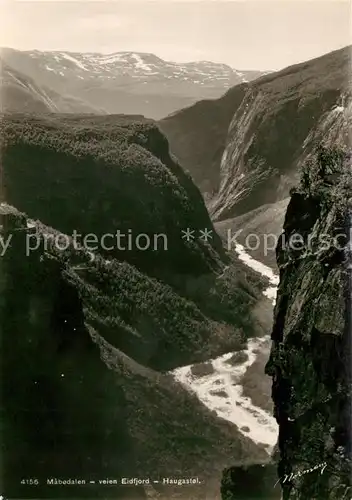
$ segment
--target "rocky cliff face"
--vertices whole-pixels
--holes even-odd
[[[333,150],[320,147],[316,156],[304,169],[300,188],[293,191],[287,212],[283,231],[277,247],[277,259],[280,272],[280,279],[272,338],[272,349],[266,370],[273,378],[273,398],[275,406],[275,415],[279,424],[279,447],[281,456],[278,469],[284,500],[328,499],[350,498],[351,451],[350,446],[350,411],[351,407],[350,364],[350,332],[351,290],[348,275],[349,256],[346,248],[350,235],[351,220],[350,216],[352,184],[351,157],[341,150]]]
[[[244,214],[261,206],[288,198],[290,188],[298,182],[297,172],[317,141],[321,140],[327,128],[337,130],[343,110],[347,106],[351,55],[351,46],[312,60],[292,66],[250,82],[235,86],[219,99],[199,102],[160,121],[159,125],[169,139],[172,150],[190,172],[195,182],[207,196],[211,195],[212,201],[209,205],[213,219],[220,221]],[[282,216],[278,222],[282,226]]]
[[[251,255],[277,270],[273,241],[280,235],[291,188],[299,183],[299,172],[318,144],[322,142],[332,145],[341,142],[349,145],[352,120],[352,109],[349,76],[350,52],[347,48],[306,63],[291,67],[253,83],[248,89],[231,122],[220,169],[220,190],[209,204],[209,209],[220,233],[226,233],[229,228],[233,232],[242,229],[238,241],[246,247]]]
[[[325,138],[326,132],[339,136],[343,122],[350,106],[349,79],[350,70],[351,48],[349,47],[308,62],[290,67],[272,75],[266,76],[248,85],[244,96],[234,113],[228,132],[226,146],[221,160],[219,191],[212,204],[211,211],[214,219],[221,220],[246,213],[262,205],[279,201],[288,196],[290,188],[299,181],[298,171],[316,145]]]

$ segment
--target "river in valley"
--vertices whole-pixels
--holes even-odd
[[[258,353],[264,350],[269,352],[271,340],[269,336],[259,338],[250,338],[246,349],[238,352],[231,352],[203,363],[179,367],[171,372],[175,379],[190,391],[196,394],[201,402],[211,410],[216,412],[218,416],[235,424],[241,432],[254,442],[264,444],[270,455],[277,441],[278,433],[278,427],[275,419],[269,412],[253,404],[251,398],[244,396],[241,382],[246,371],[256,360]],[[243,246],[238,244],[235,250],[239,259],[252,269],[268,279],[269,285],[263,293],[274,305],[279,277],[267,266],[249,256]]]

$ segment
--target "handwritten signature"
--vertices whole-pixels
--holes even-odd
[[[313,472],[316,470],[321,469],[320,474],[322,475],[324,471],[327,466],[327,462],[323,462],[319,464],[318,464],[311,468],[300,471],[299,471],[295,473],[286,474],[283,478],[279,478],[277,482],[275,483],[274,488],[281,480],[283,484],[296,478]]]

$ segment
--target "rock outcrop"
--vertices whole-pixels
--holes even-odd
[[[300,186],[292,190],[283,230],[277,246],[277,257],[280,279],[274,315],[271,354],[264,371],[273,378],[272,393],[275,416],[279,425],[279,438],[271,463],[229,468],[224,471],[221,490],[223,500],[266,499],[296,500],[349,499],[351,495],[351,447],[350,422],[351,400],[351,256],[350,243],[352,195],[351,156],[343,146],[333,149],[320,145],[303,169]]]
[[[350,71],[351,47],[347,47],[316,59],[287,68],[275,74],[266,76],[250,84],[241,103],[234,113],[228,132],[226,146],[221,160],[220,171],[220,186],[211,208],[213,219],[223,220],[244,214],[265,204],[277,202],[287,197],[291,188],[295,186],[299,180],[299,170],[318,143],[326,139],[326,135],[342,138],[346,129],[343,123],[350,112]]]
[[[299,181],[298,172],[300,167],[319,141],[324,137],[327,129],[336,133],[339,129],[344,108],[348,106],[347,99],[350,87],[350,73],[351,47],[347,47],[309,61],[291,66],[253,81],[235,86],[219,99],[199,102],[160,121],[159,125],[169,139],[171,150],[180,160],[182,165],[189,170],[195,182],[209,199],[209,209],[213,220],[221,221],[246,214],[262,206],[283,200],[289,196],[289,190]],[[282,216],[278,222],[282,226]]]
[[[275,408],[274,413],[279,425],[279,443],[280,457],[278,473],[283,491],[283,500],[332,499],[350,498],[351,455],[350,424],[351,398],[351,320],[351,259],[348,249],[351,227],[351,203],[352,183],[351,156],[342,149],[332,149],[320,147],[316,155],[304,168],[300,187],[292,192],[285,220],[284,229],[277,247],[277,259],[280,272],[280,277],[272,336],[273,343],[270,357],[265,371],[273,377],[273,397]]]

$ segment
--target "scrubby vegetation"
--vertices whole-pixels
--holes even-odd
[[[187,490],[188,498],[202,499],[206,490],[216,495],[219,490],[221,470],[235,458],[240,463],[254,459],[266,461],[266,452],[246,438],[231,424],[220,420],[194,397],[174,382],[172,376],[152,369],[167,370],[176,365],[210,357],[212,349],[239,348],[246,332],[212,319],[211,314],[164,283],[143,273],[129,263],[105,259],[98,255],[92,263],[86,251],[70,248],[64,253],[49,244],[45,252],[42,247],[25,258],[25,235],[36,230],[39,236],[56,231],[38,222],[36,229],[27,227],[28,218],[10,207],[2,206],[0,211],[4,237],[10,232],[15,236],[10,249],[0,261],[0,319],[4,357],[2,385],[4,465],[1,472],[7,476],[3,482],[5,493],[27,496],[29,488],[18,481],[19,469],[41,480],[41,485],[35,494],[45,496],[54,492],[57,497],[66,497],[65,489],[46,487],[46,478],[52,475],[61,477],[85,475],[90,478],[129,477],[137,470],[140,475],[148,477],[193,475],[201,478],[205,484]],[[114,498],[146,498],[143,488],[119,488],[114,488]],[[167,499],[177,497],[177,490],[160,485]],[[87,497],[86,489],[71,487],[75,498]],[[106,497],[106,490],[95,486],[91,490],[97,498]],[[254,300],[248,293],[247,302],[249,312]],[[221,301],[221,289],[212,292]],[[18,390],[12,391],[14,382]]]
[[[58,250],[59,258],[65,261],[71,281],[80,291],[89,320],[111,343],[141,362],[158,369],[168,369],[189,362],[201,360],[212,355],[239,348],[247,336],[264,334],[262,325],[251,314],[263,286],[235,259],[231,261],[231,268],[223,273],[224,265],[230,262],[212,225],[200,194],[190,178],[169,155],[167,141],[152,122],[124,117],[75,117],[71,116],[42,118],[4,117],[2,124],[3,163],[6,200],[35,219],[42,235],[65,233],[70,236],[75,229],[81,234],[93,233],[99,237],[115,231],[167,235],[168,248],[143,251],[133,249],[105,251],[102,247],[95,250],[93,264],[88,252],[76,251],[74,243],[67,251]],[[189,228],[196,230],[209,228],[213,236],[207,244],[198,238],[187,242],[182,236],[182,229]],[[56,245],[52,243],[51,251],[57,251]],[[39,251],[46,245],[42,241]]]
[[[114,256],[157,274],[169,269],[184,274],[199,274],[218,267],[224,258],[219,237],[214,233],[210,244],[204,244],[199,238],[189,242],[182,238],[182,230],[190,228],[196,231],[213,228],[200,194],[190,179],[168,154],[168,143],[154,123],[109,117],[106,121],[101,117],[79,118],[33,118],[16,116],[4,118],[1,125],[3,169],[3,181],[7,201],[37,219],[69,235],[75,230],[83,234],[93,233],[99,238],[108,233],[115,234],[118,229],[124,235],[129,231],[133,234],[145,233],[153,239],[153,235],[163,234],[167,235],[168,248],[166,253],[163,246],[142,252],[135,249],[126,251],[113,249]]]
[[[169,155],[167,141],[152,122],[124,117],[41,117],[5,116],[1,124],[2,158],[5,205],[0,206],[5,234],[16,234],[15,244],[2,260],[0,306],[6,337],[4,374],[20,365],[15,381],[21,388],[18,395],[5,383],[6,405],[5,423],[7,454],[6,471],[13,469],[7,484],[14,484],[20,462],[32,475],[49,476],[52,469],[58,475],[79,475],[81,469],[95,477],[143,475],[200,475],[207,483],[190,491],[190,498],[202,499],[206,488],[218,494],[222,469],[235,457],[241,464],[255,457],[265,461],[266,452],[241,434],[232,424],[223,421],[177,384],[168,371],[179,366],[204,361],[226,352],[241,349],[246,338],[263,334],[264,327],[253,313],[263,286],[239,261],[226,255],[215,232],[209,242],[182,239],[180,231],[185,228],[214,230],[200,194],[191,179]],[[168,234],[168,251],[92,250],[76,245],[72,238],[64,251],[57,243],[59,236],[93,233],[99,236],[116,230]],[[38,247],[26,257],[24,238],[30,234],[38,239]],[[16,448],[17,421],[28,420],[20,444]],[[20,406],[33,417],[13,418]],[[132,498],[145,498],[144,491],[131,489]],[[15,487],[16,496],[24,496],[25,488]],[[116,489],[115,498],[126,498]],[[85,458],[81,466],[78,456],[82,453]],[[76,489],[73,495],[78,498],[82,493]],[[11,306],[15,316],[6,313]],[[55,452],[48,453],[49,444]],[[72,435],[67,439],[66,428]]]
[[[92,263],[89,253],[84,250],[77,250],[72,246],[62,252],[55,244],[53,239],[47,238],[46,249],[63,263],[67,280],[78,290],[83,303],[87,322],[93,326],[113,345],[121,349],[137,361],[154,368],[166,370],[184,364],[212,357],[216,351],[220,353],[240,349],[248,336],[264,334],[264,328],[251,313],[263,286],[255,282],[252,273],[244,272],[242,265],[234,260],[231,269],[222,275],[208,273],[204,276],[183,278],[177,274],[171,276],[169,280],[173,286],[147,274],[127,262],[114,259],[107,260],[97,253]],[[60,233],[37,222],[39,239],[50,232],[55,236]],[[33,253],[43,252],[42,244]]]

